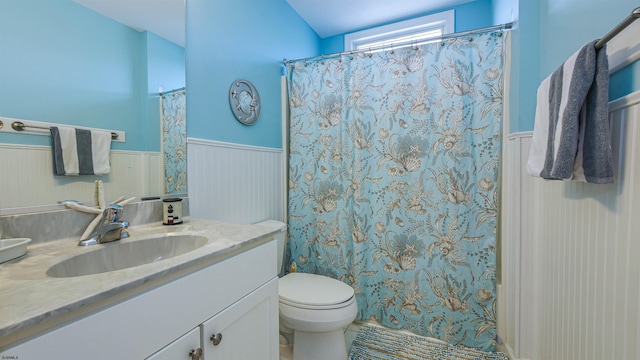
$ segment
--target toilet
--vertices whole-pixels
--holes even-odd
[[[338,280],[320,275],[296,272],[282,276],[279,280],[279,313],[280,333],[293,342],[293,360],[346,360],[348,356],[344,336],[344,329],[355,320],[357,313],[357,304],[354,291],[352,287]],[[281,270],[285,252],[286,232],[286,224],[278,221],[270,220],[256,224],[281,230],[275,236],[278,247],[278,269]]]

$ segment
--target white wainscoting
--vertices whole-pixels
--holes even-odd
[[[607,50],[610,73],[611,74],[640,59],[640,41],[638,41],[638,33],[640,33],[640,22],[636,21],[628,26],[623,31],[607,42]]]
[[[640,91],[610,104],[612,144],[616,166],[616,183],[609,185],[599,185],[576,182],[546,181],[526,175],[525,166],[530,144],[530,134],[512,134],[505,143],[503,179],[502,268],[499,333],[514,358],[542,360],[640,359],[640,156]]]
[[[531,253],[530,247],[533,243],[532,219],[532,209],[530,205],[533,200],[532,185],[534,179],[526,176],[526,170],[525,166],[529,149],[531,137],[530,133],[511,134],[505,142],[503,157],[501,224],[501,278],[499,287],[498,334],[504,342],[510,356],[514,359],[523,358],[522,354],[529,354],[537,339],[531,333],[531,321],[535,320],[532,294],[531,275],[533,268],[530,257],[522,256],[523,253]]]
[[[238,223],[253,223],[268,219],[284,221],[284,205],[283,197],[284,187],[282,150],[278,149],[226,143],[201,139],[187,138],[188,168],[188,191],[190,202],[190,212],[192,217],[203,218]]]
[[[159,195],[164,192],[164,182],[162,153],[111,150],[111,170],[108,175],[98,176],[54,176],[51,148],[47,146],[38,146],[7,144],[0,144],[0,168],[2,172],[0,188],[0,215],[20,212],[41,211],[52,207],[44,204],[55,204],[59,201],[71,199],[93,203],[95,186],[94,181],[98,179],[103,180],[106,200],[114,200],[121,196],[129,197],[136,196]]]

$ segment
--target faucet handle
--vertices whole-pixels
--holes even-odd
[[[120,217],[122,213],[122,206],[117,204],[113,204],[105,207],[103,213],[103,217],[105,220],[105,222],[118,222]]]
[[[127,238],[130,236],[128,228],[129,226],[129,222],[127,221],[122,221],[122,226],[123,228],[121,232],[120,237],[122,239]]]

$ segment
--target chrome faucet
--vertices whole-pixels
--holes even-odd
[[[115,204],[104,207],[103,216],[102,221],[89,236],[87,239],[82,240],[77,244],[80,246],[87,246],[115,241],[129,236],[127,229],[129,225],[128,221],[119,220],[122,213],[122,206]]]

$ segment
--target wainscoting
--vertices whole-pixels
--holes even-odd
[[[0,215],[18,212],[29,212],[46,210],[51,208],[42,204],[55,204],[61,200],[73,199],[92,203],[94,199],[94,180],[99,179],[104,181],[105,196],[108,201],[122,196],[129,197],[134,196],[157,195],[164,193],[163,161],[161,152],[144,152],[111,150],[111,171],[108,175],[98,176],[78,176],[72,177],[54,176],[51,148],[47,146],[0,144],[0,169],[2,169],[2,183],[0,187]]]
[[[188,190],[192,217],[203,218],[238,223],[253,223],[268,219],[284,221],[284,190],[282,149],[277,149],[226,143],[214,141],[188,138],[187,143]]]
[[[504,145],[501,292],[499,314],[499,334],[514,358],[542,360],[636,359],[640,357],[640,186],[640,91],[609,104],[617,182],[610,185],[598,185],[575,182],[546,181],[528,176],[525,169],[531,134],[511,134]]]

